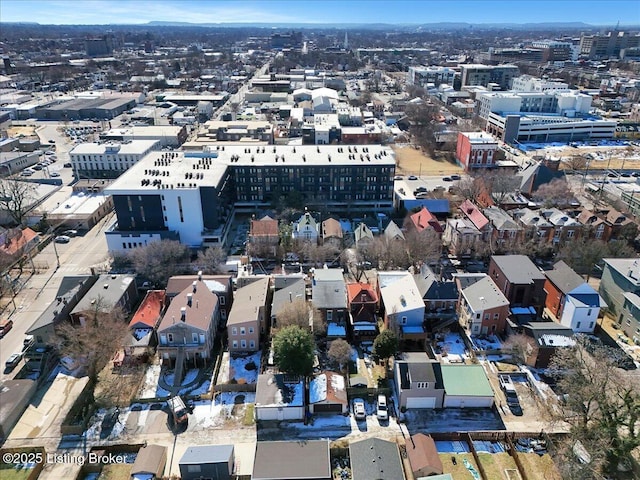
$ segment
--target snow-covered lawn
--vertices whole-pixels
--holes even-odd
[[[90,441],[100,441],[100,437],[102,428],[102,423],[108,411],[107,409],[101,409],[96,412],[92,418],[92,422],[88,427],[86,431],[86,438]],[[107,438],[107,439],[112,440],[117,439],[123,432],[129,415],[131,411],[129,407],[120,411],[116,422]]]
[[[257,377],[260,370],[261,352],[259,351],[250,355],[240,355],[238,354],[230,355],[229,360],[229,367],[228,380],[234,380],[240,384],[253,384],[257,382]]]
[[[155,398],[161,396],[168,396],[168,393],[159,386],[158,382],[161,372],[161,364],[153,364],[147,368],[145,375],[145,380],[140,393],[139,398]]]
[[[479,337],[477,336],[472,336],[471,339],[472,343],[475,347],[476,350],[498,350],[502,348],[502,343],[498,337],[494,335],[490,335],[488,336]]]
[[[172,394],[161,386],[159,380],[161,376],[167,385],[172,386],[174,381],[174,370],[163,370],[160,364],[154,364],[149,367],[145,375],[145,381],[140,394],[139,399],[152,398],[167,397]],[[192,369],[187,371],[184,378],[181,383],[181,388],[178,393],[181,395],[199,395],[207,393],[210,389],[211,383],[211,378],[208,374],[199,385],[194,384],[200,372],[200,369]]]
[[[444,339],[436,343],[439,348],[444,363],[463,363],[465,358],[467,357],[465,344],[462,338],[459,334],[450,332],[445,335]]]

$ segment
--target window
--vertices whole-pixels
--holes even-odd
[[[250,348],[255,348],[255,341],[250,341]]]
[[[232,347],[234,348],[238,348],[238,341],[236,340],[235,339],[232,343]]]
[[[198,343],[198,334],[194,332],[193,331],[192,336],[193,343]]]
[[[588,310],[587,316],[591,316],[592,313],[592,309],[591,308],[589,309]]]
[[[226,298],[225,296],[221,296],[220,295],[219,300],[220,305],[225,305],[226,303]]]
[[[249,330],[249,334],[253,334],[254,333],[254,329],[253,327],[249,327],[248,332]]]
[[[406,316],[402,316],[400,322],[401,325],[406,325],[407,323],[407,318]]]
[[[577,322],[576,327],[578,330],[581,326],[581,322],[579,322],[581,321]]]
[[[226,320],[227,318],[227,314],[225,309],[223,309],[220,311],[221,319]]]
[[[332,310],[328,310],[326,313],[326,320],[329,321],[327,322],[332,321],[332,314],[333,314]]]
[[[425,389],[429,388],[429,383],[427,382],[417,382],[416,384],[416,388],[421,389]]]
[[[241,348],[246,348],[247,345],[246,340],[241,340]]]
[[[187,471],[190,473],[201,473],[201,466],[199,465],[190,464],[188,465],[187,466]]]
[[[591,329],[593,329],[594,323],[595,322],[590,322],[589,327]]]
[[[172,333],[168,333],[167,336],[168,342],[170,342],[170,343],[174,341],[174,338]]]
[[[241,335],[245,335],[246,334],[246,330],[245,327],[241,327],[240,329],[240,333]]]
[[[232,327],[232,335],[237,335],[237,329],[236,327]]]
[[[497,320],[499,317],[499,313],[495,313],[494,316],[494,320]]]

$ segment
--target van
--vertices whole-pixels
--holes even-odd
[[[0,338],[4,337],[8,331],[10,331],[13,326],[13,321],[11,320],[3,320],[0,324]]]

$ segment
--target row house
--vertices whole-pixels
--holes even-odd
[[[265,251],[262,249],[266,249],[274,256],[275,256],[279,240],[279,234],[278,221],[266,215],[259,220],[251,219],[248,238],[249,242],[256,248],[261,249],[258,251]]]
[[[333,218],[329,218],[322,222],[322,239],[324,245],[331,245],[337,248],[342,248],[343,238],[343,231],[342,226],[339,221]]]
[[[443,236],[443,240],[452,255],[459,256],[470,256],[481,241],[482,234],[468,218],[455,218],[447,220]]]
[[[347,284],[347,290],[350,326],[353,340],[357,342],[374,340],[378,332],[376,312],[378,308],[378,297],[376,292],[371,284],[358,282]]]
[[[481,241],[488,241],[491,233],[491,222],[474,203],[469,200],[466,200],[460,205],[459,210],[463,217],[470,221],[473,225],[481,234]]]
[[[361,222],[354,231],[354,236],[355,244],[357,248],[366,248],[371,246],[374,240],[374,235],[370,227],[365,223]]]
[[[571,217],[566,213],[554,208],[550,209],[545,209],[541,210],[542,216],[548,220],[553,226],[553,235],[552,244],[556,247],[575,240],[579,237],[582,227],[582,225],[576,220]]]
[[[544,285],[546,278],[543,272],[525,255],[493,255],[490,260],[488,274],[509,301],[512,307],[526,307],[533,306],[538,311],[542,310],[544,302]]]
[[[348,313],[347,306],[347,291],[342,270],[337,268],[331,269],[326,268],[324,269],[316,269],[313,274],[312,285],[312,300],[313,306],[321,312],[324,322],[327,327],[327,336],[332,337],[346,337],[346,322]]]
[[[202,282],[204,286],[218,297],[218,301],[220,312],[220,322],[217,326],[218,329],[222,329],[232,306],[233,300],[233,292],[232,277],[229,275],[203,275],[200,270],[197,275],[182,275],[170,277],[165,292],[165,302],[170,303],[172,299],[195,281]]]
[[[535,241],[539,243],[550,243],[553,237],[553,226],[539,211],[535,211],[528,208],[523,208],[512,211],[513,216],[520,224],[524,230],[524,241]]]
[[[505,211],[497,207],[493,206],[484,209],[483,213],[489,219],[491,226],[491,241],[499,248],[505,245],[512,245],[522,242],[524,235],[524,229]]]
[[[241,287],[235,292],[233,305],[229,314],[227,325],[228,347],[230,353],[241,352],[254,352],[260,350],[260,336],[266,334],[267,322],[267,307],[270,303],[270,279],[266,277],[259,277],[252,282]]]
[[[405,225],[408,230],[412,230],[418,233],[422,233],[428,231],[434,231],[438,236],[442,236],[443,229],[437,219],[424,205],[419,211],[409,216],[407,221],[405,221]]]
[[[588,235],[593,238],[607,242],[607,241],[618,238],[623,228],[628,225],[633,223],[632,219],[614,209],[603,212],[595,212],[585,209],[578,215],[578,221],[588,228]]]
[[[389,271],[387,272],[378,272],[378,289],[381,302],[380,312],[386,327],[394,331],[400,340],[408,340],[425,341],[427,337],[424,318],[425,310],[425,305],[419,290],[412,275],[405,271]]]
[[[383,235],[387,241],[405,241],[405,236],[402,230],[394,221],[390,221],[386,228],[384,230]]]
[[[83,325],[87,319],[91,319],[98,315],[111,315],[118,309],[125,313],[131,312],[133,305],[137,304],[138,294],[134,276],[128,275],[105,274],[99,276],[96,282],[84,296],[70,313],[71,320],[75,324]]]
[[[487,275],[475,277],[474,282],[460,291],[460,299],[458,312],[459,316],[459,322],[471,335],[502,334],[505,330],[509,313],[509,301],[491,278]]]
[[[152,355],[157,344],[157,329],[162,318],[162,314],[165,306],[165,290],[149,290],[146,294],[137,310],[129,323],[129,334],[126,338],[123,344],[123,361],[129,358],[144,358]]]
[[[456,308],[458,301],[459,293],[455,282],[437,278],[434,272],[425,264],[423,264],[418,274],[414,275],[414,280],[425,305],[425,317],[427,321],[427,325],[432,331],[441,329],[449,325],[457,320],[456,312]]]

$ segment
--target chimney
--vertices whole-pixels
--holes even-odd
[[[192,293],[188,293],[187,296],[187,306],[191,307],[192,305],[193,295]]]
[[[186,307],[181,307],[180,311],[181,313],[181,320],[182,322],[186,322]]]
[[[195,293],[197,289],[197,281],[193,281],[192,285],[193,289],[194,294]]]
[[[198,271],[198,281],[202,281],[202,276],[203,272],[201,271],[202,270]]]

